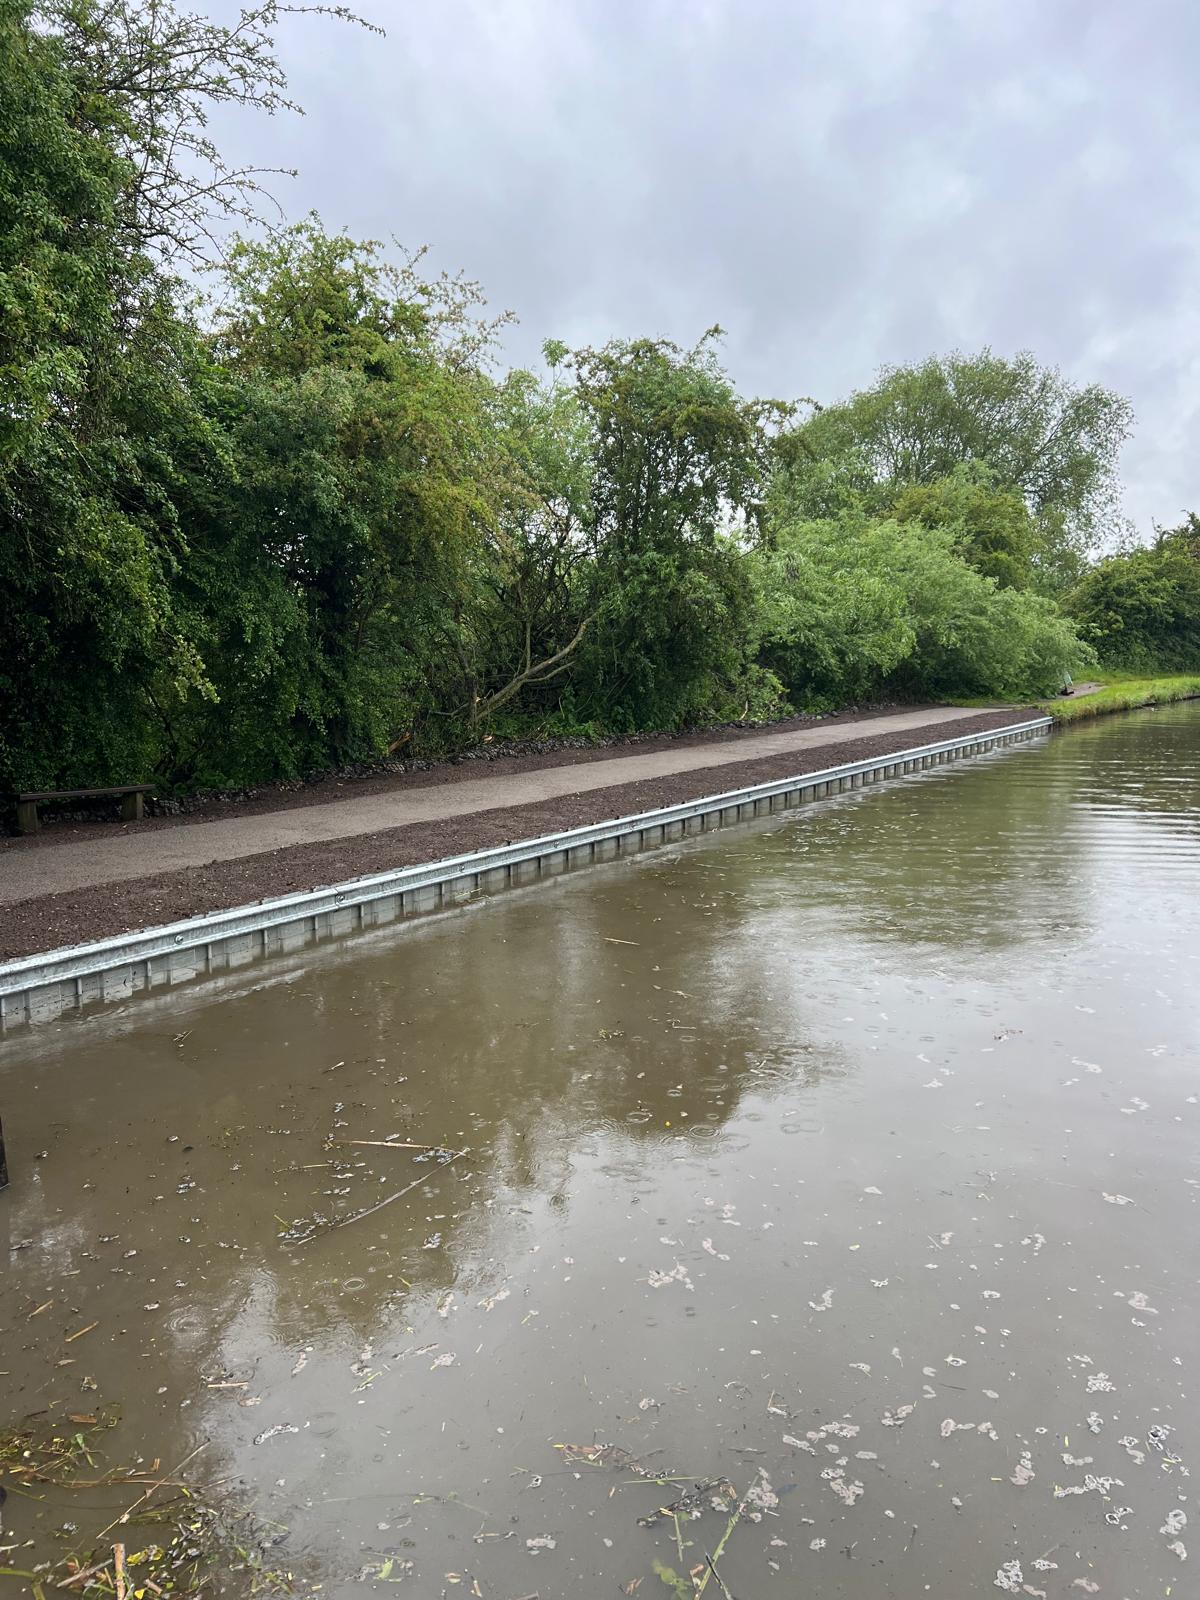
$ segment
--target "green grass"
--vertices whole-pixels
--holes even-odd
[[[1098,691],[1081,697],[1056,697],[1038,702],[1039,707],[1059,722],[1069,722],[1126,710],[1200,697],[1200,676],[1187,674],[1147,677],[1097,674],[1094,680],[1102,682],[1104,687]]]

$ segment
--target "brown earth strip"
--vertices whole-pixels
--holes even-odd
[[[905,739],[893,732],[840,743],[832,750],[818,746],[786,755],[605,788],[545,802],[450,817],[436,823],[420,823],[334,841],[295,846],[196,868],[13,902],[5,907],[0,930],[0,960],[9,960],[358,877],[628,815],[758,783],[865,759],[906,747],[998,728],[1035,713],[1004,707],[941,725],[932,723]],[[429,773],[413,773],[414,786],[428,787]],[[479,778],[479,767],[469,763],[464,775]],[[562,765],[560,760],[530,757],[542,765]],[[599,753],[610,759],[615,752],[610,746]]]

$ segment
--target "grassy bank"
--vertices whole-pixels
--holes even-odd
[[[1200,697],[1200,675],[1176,674],[1159,677],[1133,677],[1113,675],[1100,679],[1104,686],[1097,692],[1080,697],[1056,697],[1039,703],[1041,708],[1058,722],[1069,722],[1120,711]]]

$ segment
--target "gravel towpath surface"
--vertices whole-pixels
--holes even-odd
[[[52,844],[44,834],[35,847],[0,851],[0,961],[278,895],[632,813],[1021,720],[1027,714],[1009,707],[985,712],[965,708],[925,707],[702,742],[515,771],[498,770],[504,763],[456,782],[413,785],[286,809],[163,828],[97,828],[97,836]]]

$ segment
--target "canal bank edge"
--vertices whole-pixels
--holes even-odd
[[[1041,717],[709,796],[618,819],[353,880],[40,955],[21,958],[0,966],[0,1030],[51,1021],[67,1012],[120,1003],[179,984],[212,978],[274,955],[377,928],[513,886],[521,886],[578,867],[646,850],[718,827],[799,807],[828,796],[1033,738],[1052,729],[1052,719]]]

